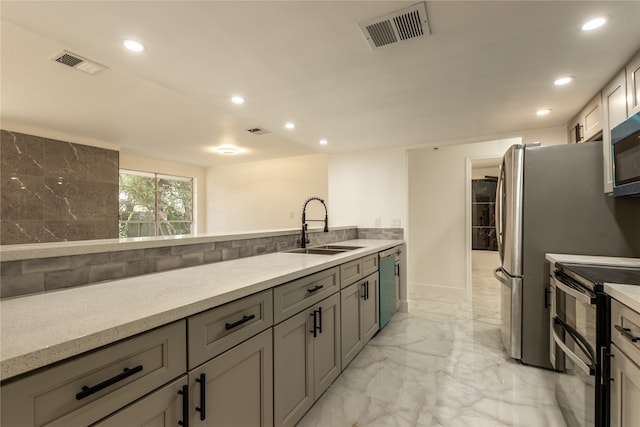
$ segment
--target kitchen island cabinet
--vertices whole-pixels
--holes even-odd
[[[319,303],[297,314],[274,327],[274,426],[294,426],[310,408],[313,404],[341,373],[340,344],[340,297],[338,292]]]
[[[369,270],[377,266],[378,251],[401,245],[402,241],[355,240],[346,242],[361,248],[329,257],[322,256],[280,253],[110,282],[48,294],[42,294],[2,301],[2,426],[85,426],[100,422],[106,425],[144,425],[162,420],[173,425],[188,420],[190,425],[246,425],[251,426],[294,425],[339,375],[342,369],[341,349],[340,267],[354,260]]]

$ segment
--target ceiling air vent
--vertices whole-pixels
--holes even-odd
[[[257,127],[253,128],[247,129],[247,131],[255,135],[261,135],[270,133],[271,132],[262,128]]]
[[[422,2],[414,5],[377,18],[360,23],[359,25],[367,40],[372,49],[396,43],[410,39],[430,35],[430,31],[426,13],[426,4]]]
[[[57,62],[92,75],[96,74],[107,69],[108,67],[89,60],[73,53],[66,51],[64,51],[55,57],[54,56],[53,61]]]

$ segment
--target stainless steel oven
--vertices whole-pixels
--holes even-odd
[[[552,307],[550,329],[552,341],[550,355],[553,367],[561,373],[556,376],[556,398],[568,425],[582,427],[600,425],[596,423],[596,382],[596,375],[598,359],[597,324],[597,294],[561,271],[556,271],[551,280]]]
[[[569,426],[609,426],[610,366],[610,318],[611,306],[610,297],[604,293],[604,282],[626,284],[640,283],[640,268],[613,266],[556,263],[556,269],[552,274],[550,286],[551,296],[550,332],[551,338],[550,358],[553,366],[559,372],[556,378],[556,399]]]

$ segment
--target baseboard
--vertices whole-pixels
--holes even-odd
[[[464,288],[454,288],[445,286],[412,282],[414,283],[409,283],[408,290],[409,302],[412,298],[412,293],[417,296],[420,295],[421,298],[430,297],[434,297],[458,300],[467,298],[467,290]]]

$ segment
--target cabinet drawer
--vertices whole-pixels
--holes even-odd
[[[2,426],[64,426],[87,425],[95,422],[181,375],[186,371],[186,329],[183,320],[85,354],[2,386]]]
[[[188,318],[189,369],[192,369],[273,325],[273,303],[272,290],[269,289],[193,316]]]
[[[363,269],[363,277],[367,276],[374,272],[378,271],[378,254],[376,253],[362,258],[363,266],[362,271]]]
[[[361,258],[356,260],[344,263],[340,267],[341,288],[345,288],[363,277],[363,259]]]
[[[274,304],[274,323],[278,323],[307,308],[339,290],[340,267],[335,267],[316,273],[274,288],[273,294]]]
[[[636,312],[613,298],[611,301],[611,340],[633,360],[640,360],[640,313]],[[635,342],[632,341],[636,338]]]

